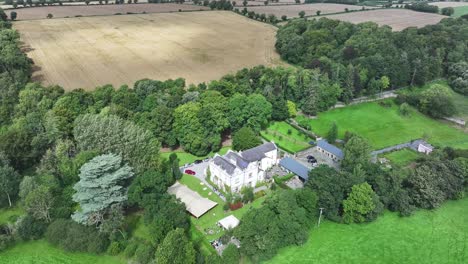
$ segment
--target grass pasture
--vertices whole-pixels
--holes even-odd
[[[208,12],[187,12],[70,18],[14,22],[14,28],[18,30],[28,55],[35,63],[33,80],[40,81],[45,85],[57,84],[69,90],[75,88],[93,89],[98,85],[112,84],[118,87],[123,84],[133,85],[135,81],[145,78],[162,80],[180,78],[186,78],[187,84],[211,81],[246,67],[252,67],[260,64],[271,66],[282,64],[274,47],[276,30],[274,26],[252,20],[229,11],[212,11]]]
[[[314,228],[310,233],[308,242],[301,247],[291,247],[280,250],[279,254],[268,263],[275,264],[298,263],[312,263],[321,264],[336,263],[359,264],[383,264],[398,263],[413,264],[426,263],[455,264],[468,263],[468,211],[468,198],[462,200],[445,202],[441,208],[432,211],[422,210],[409,217],[400,217],[395,213],[386,212],[374,222],[363,224],[339,224],[327,221],[323,222],[319,228]]]
[[[407,148],[399,150],[388,153],[387,153],[383,155],[385,158],[389,159],[392,164],[399,166],[405,166],[409,164],[417,159],[423,155]]]
[[[427,25],[437,24],[441,20],[447,17],[438,14],[419,12],[406,9],[380,9],[378,10],[372,10],[364,12],[354,12],[332,15],[326,15],[325,17],[349,22],[357,24],[370,21],[376,23],[381,26],[386,25],[392,27],[393,31],[400,31],[408,27],[423,27]]]
[[[262,137],[269,141],[273,141],[281,148],[291,153],[294,153],[305,149],[311,146],[307,143],[310,141],[310,138],[306,136],[294,127],[283,121],[281,122],[274,122],[265,130],[260,132]],[[289,135],[288,131],[292,131]]]
[[[468,4],[465,6],[454,7],[454,11],[455,11],[453,15],[451,16],[456,17],[461,17],[463,15],[468,14]]]
[[[353,132],[367,139],[370,143],[373,149],[380,149],[426,136],[428,136],[428,142],[437,146],[448,146],[460,148],[468,148],[468,134],[463,132],[444,123],[430,118],[413,109],[408,117],[401,116],[396,105],[392,104],[390,108],[380,106],[378,102],[374,102],[348,106],[343,108],[338,108],[319,114],[317,119],[309,119],[313,132],[325,137],[333,122],[337,123],[340,138],[342,139],[346,130]],[[296,119],[303,119],[306,117],[300,116]]]
[[[13,247],[1,252],[0,253],[0,264],[79,264],[123,264],[127,262],[123,258],[106,255],[96,255],[84,253],[74,253],[66,252],[49,244],[44,240],[40,240],[36,241],[32,241],[18,244]]]

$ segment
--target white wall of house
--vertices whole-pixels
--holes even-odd
[[[338,157],[331,153],[325,150],[320,147],[317,146],[317,149],[318,151],[323,153],[336,162],[337,161],[339,160]]]
[[[234,193],[240,191],[243,186],[248,186],[255,187],[257,183],[265,180],[265,171],[272,167],[273,165],[277,164],[277,149],[266,153],[265,154],[266,157],[259,161],[255,162],[250,162],[247,168],[243,170],[237,167],[232,175],[229,174],[219,166],[215,164],[212,159],[209,163],[209,167],[211,175],[210,180],[215,184],[222,190],[227,191],[225,185],[229,186]]]

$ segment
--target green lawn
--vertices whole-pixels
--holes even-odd
[[[454,7],[454,11],[455,11],[453,15],[451,16],[454,17],[459,17],[463,15],[468,14],[468,6],[461,6],[459,7]]]
[[[65,263],[70,264],[112,264],[127,263],[124,259],[117,257],[105,255],[96,255],[84,253],[72,253],[66,252],[49,244],[43,240],[28,242],[19,244],[0,253],[0,264],[61,264]]]
[[[0,224],[4,224],[10,221],[10,218],[18,217],[24,214],[24,211],[19,207],[15,207],[17,206],[10,208],[4,208],[0,209]]]
[[[294,127],[283,121],[281,122],[274,122],[265,130],[261,131],[261,136],[269,141],[273,141],[281,148],[291,153],[294,153],[305,149],[309,147],[309,144],[310,138],[302,133]],[[287,134],[289,130],[292,133]]]
[[[161,156],[167,158],[173,153],[176,153],[178,157],[180,160],[180,165],[188,164],[192,163],[196,160],[201,159],[205,159],[205,158],[214,156],[214,152],[208,154],[208,155],[200,157],[183,151],[176,151],[172,152],[163,152],[162,151]],[[222,147],[218,152],[220,155],[224,155],[231,147],[227,146],[226,147]]]
[[[292,263],[308,263],[327,264],[332,263],[365,264],[403,263],[407,264],[434,263],[454,264],[468,263],[468,197],[463,200],[446,202],[441,208],[434,211],[418,211],[414,216],[402,218],[395,213],[386,212],[374,222],[366,224],[338,224],[327,221],[323,222],[319,228],[314,228],[311,232],[307,243],[299,247],[291,247],[280,250],[279,254],[269,262],[273,264]]]
[[[391,152],[383,155],[385,157],[391,161],[391,163],[400,166],[405,166],[414,161],[423,155],[414,151],[406,148],[401,150]]]
[[[309,120],[313,131],[322,136],[325,136],[334,121],[338,124],[339,136],[342,139],[346,130],[353,132],[369,140],[374,149],[379,149],[416,139],[421,138],[425,135],[428,136],[428,141],[437,146],[449,146],[461,148],[468,148],[468,134],[441,122],[430,118],[413,109],[408,117],[401,116],[398,111],[398,106],[394,105],[388,108],[379,105],[377,102],[358,104],[331,110],[319,114],[317,119],[313,119]],[[302,116],[298,116],[297,120],[306,119]]]

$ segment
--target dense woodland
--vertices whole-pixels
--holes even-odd
[[[346,223],[372,221],[387,208],[407,216],[417,208],[435,208],[448,199],[458,199],[464,196],[468,172],[468,154],[464,150],[445,149],[418,161],[414,168],[387,170],[369,162],[370,148],[366,140],[356,135],[347,134],[344,145],[345,156],[341,172],[325,166],[312,170],[310,180],[302,191],[276,190],[261,207],[247,212],[238,228],[232,231],[245,247],[229,247],[221,258],[216,255],[204,256],[190,238],[190,220],[183,204],[165,191],[181,176],[176,154],[166,159],[160,157],[160,147],[179,147],[198,156],[219,150],[223,139],[232,134],[235,149],[244,149],[259,141],[257,135],[271,120],[287,120],[299,110],[306,114],[315,114],[328,109],[339,100],[348,101],[360,95],[373,95],[385,89],[426,82],[441,77],[448,77],[455,90],[467,94],[468,23],[465,19],[445,20],[438,25],[398,32],[370,23],[357,25],[325,19],[317,21],[294,21],[279,29],[277,47],[283,58],[304,68],[268,68],[261,66],[245,69],[212,82],[187,86],[183,79],[162,81],[140,80],[131,87],[124,86],[117,88],[107,85],[88,91],[79,89],[68,92],[57,86],[44,87],[37,83],[30,83],[31,61],[20,51],[18,34],[0,13],[0,125],[0,208],[19,206],[25,209],[26,215],[0,228],[0,251],[19,241],[44,238],[52,244],[69,251],[121,254],[139,263],[212,263],[222,262],[237,263],[242,256],[255,261],[271,258],[279,248],[305,242],[316,219],[318,207],[328,208],[324,213],[329,220]],[[152,238],[151,243],[134,238],[126,217],[135,212],[141,213]],[[411,98],[404,102],[422,102]]]
[[[421,29],[409,28],[399,32],[392,32],[390,27],[386,26],[379,27],[374,23],[363,23],[356,25],[346,22],[322,18],[318,20],[295,20],[278,30],[276,47],[283,59],[310,69],[318,69],[334,83],[338,83],[343,90],[340,99],[347,103],[351,98],[363,95],[371,95],[385,89],[401,87],[409,85],[421,85],[431,80],[447,76],[449,68],[454,63],[465,61],[468,56],[468,35],[466,19],[444,19],[439,24],[427,26]]]

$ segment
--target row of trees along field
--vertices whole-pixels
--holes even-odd
[[[463,18],[455,19],[445,19],[435,25],[430,25],[420,29],[409,28],[399,32],[392,32],[391,28],[387,26],[380,27],[371,22],[355,24],[322,18],[318,20],[295,20],[280,28],[277,35],[276,47],[284,60],[311,69],[319,69],[322,73],[327,75],[332,82],[339,84],[343,91],[340,96],[341,101],[347,102],[354,97],[362,95],[372,95],[386,88],[395,88],[410,85],[421,85],[436,78],[446,77],[450,66],[465,61],[468,56],[468,39],[466,31],[468,20]]]

